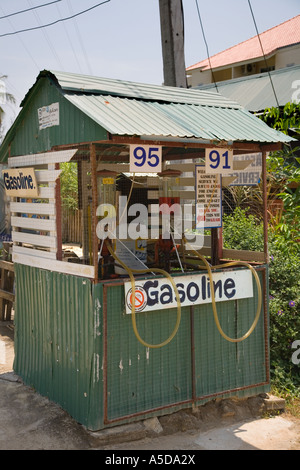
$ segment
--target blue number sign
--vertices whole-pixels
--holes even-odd
[[[206,157],[205,161],[206,161],[205,169],[207,174],[216,174],[214,173],[224,174],[233,173],[233,151],[226,149],[215,148],[213,149],[206,149]]]
[[[130,145],[130,172],[138,172],[145,173],[156,172],[161,172],[162,164],[162,150],[161,146],[143,145]]]

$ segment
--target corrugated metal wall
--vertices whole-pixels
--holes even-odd
[[[166,413],[226,394],[242,396],[269,390],[268,377],[268,352],[266,298],[264,304],[264,311],[255,330],[247,340],[238,344],[228,342],[221,337],[216,327],[210,305],[182,308],[182,319],[178,333],[168,345],[159,349],[146,348],[138,342],[134,334],[130,315],[125,313],[123,283],[102,283],[94,285],[91,281],[79,277],[62,274],[15,264],[16,290],[15,341],[16,351],[14,369],[26,383],[59,404],[79,422],[94,430],[133,420]],[[256,304],[256,298],[218,303],[221,324],[228,335],[235,337],[245,333],[253,322]],[[176,309],[137,314],[137,322],[140,335],[150,344],[157,344],[169,337],[176,323]],[[259,274],[262,284],[266,283],[265,269],[260,269]]]
[[[14,370],[23,378],[25,383],[32,386],[40,393],[47,396],[52,400],[58,403],[81,423],[87,424],[90,395],[90,381],[94,350],[94,337],[91,281],[79,277],[61,274],[15,264],[16,283],[15,354]]]
[[[66,100],[60,90],[53,84],[48,79],[44,78],[39,83],[33,94],[32,98],[26,102],[22,111],[23,120],[19,123],[16,134],[11,142],[10,156],[32,154],[51,150],[53,146],[60,145],[94,141],[107,138],[107,133],[95,122]],[[60,122],[66,125],[58,125],[40,130],[38,119],[38,109],[54,103],[59,103],[60,108],[59,115]]]

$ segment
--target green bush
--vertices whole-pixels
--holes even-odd
[[[300,365],[293,364],[291,359],[293,352],[291,347],[293,342],[300,339],[300,258],[299,243],[294,242],[292,247],[287,243],[288,234],[269,233],[269,251],[270,255],[269,276],[269,283],[270,343],[271,381],[277,390],[286,392],[294,396],[300,396]],[[251,215],[248,215],[248,211],[237,207],[231,215],[225,215],[223,219],[223,233],[224,247],[233,249],[258,250],[263,250],[263,225],[260,220]]]
[[[248,210],[237,207],[231,215],[223,214],[223,240],[224,248],[242,250],[263,251],[263,226],[255,216],[248,213]]]

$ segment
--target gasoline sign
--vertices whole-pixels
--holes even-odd
[[[19,169],[10,169],[2,170],[5,189],[7,196],[14,197],[29,197],[29,198],[38,196],[38,187],[35,174],[34,168],[23,168]]]
[[[176,295],[170,280],[160,278],[158,279],[139,280],[136,286],[135,307],[136,312],[159,310],[169,308],[176,308],[177,304]],[[216,301],[227,301],[253,297],[253,286],[252,273],[248,268],[244,270],[226,271],[213,273],[213,287]],[[175,283],[178,291],[180,302],[182,307],[187,306],[211,303],[211,288],[209,277],[206,273],[187,276],[179,276],[174,278]],[[130,314],[132,310],[132,286],[130,281],[124,284],[125,291],[126,307],[126,313]]]

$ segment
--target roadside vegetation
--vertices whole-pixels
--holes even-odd
[[[269,267],[269,304],[270,326],[270,359],[272,392],[286,398],[287,408],[292,414],[300,417],[300,363],[296,363],[300,357],[300,352],[293,355],[300,347],[295,345],[295,341],[300,341],[300,166],[299,149],[287,148],[280,152],[275,152],[267,157],[268,177],[268,229],[270,262]],[[229,215],[224,215],[223,224],[224,247],[229,248],[263,251],[262,196],[262,188],[260,184],[256,187],[232,187],[231,198],[235,206]],[[266,110],[262,118],[270,125],[277,129],[294,136],[299,136],[300,118],[300,105],[288,103],[281,112],[274,108]]]

